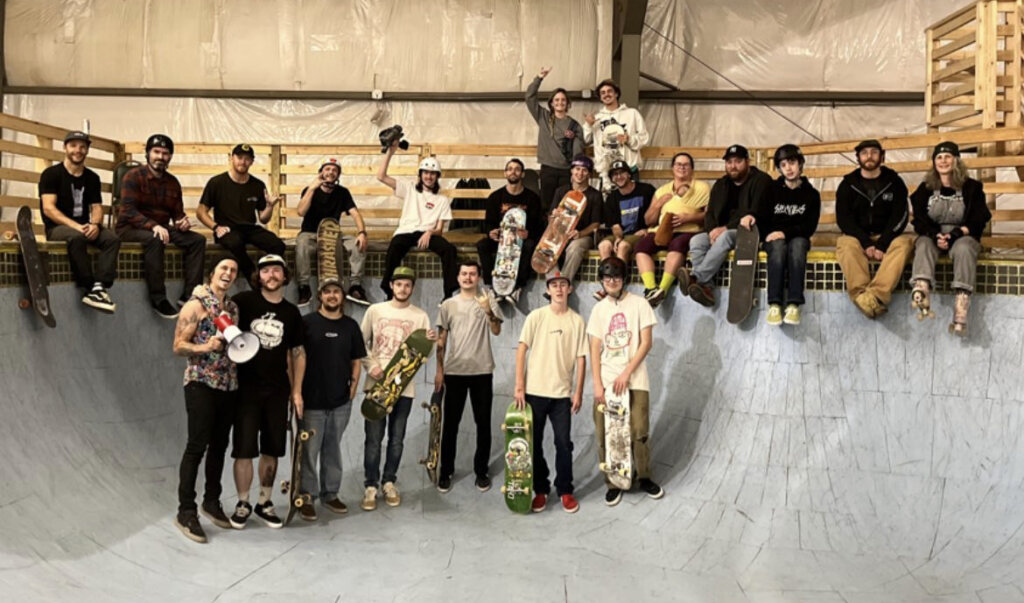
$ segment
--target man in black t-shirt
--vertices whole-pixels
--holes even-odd
[[[478,241],[477,246],[485,284],[490,286],[501,232],[501,222],[506,212],[516,206],[526,212],[526,228],[519,232],[522,244],[519,266],[514,291],[504,299],[513,304],[517,303],[521,290],[533,273],[530,264],[537,240],[544,233],[543,214],[538,195],[523,186],[524,163],[517,158],[512,158],[507,163],[504,170],[507,184],[491,193],[485,204],[485,216],[483,227],[488,236]]]
[[[102,227],[101,186],[99,176],[84,165],[91,141],[87,133],[74,131],[68,133],[64,140],[65,157],[63,161],[48,168],[41,173],[38,188],[40,208],[48,241],[66,241],[71,271],[76,283],[83,291],[82,303],[103,312],[112,313],[117,309],[107,291],[115,280],[120,239],[112,232]],[[99,248],[97,270],[94,274],[87,246]]]
[[[302,306],[308,303],[311,297],[310,281],[312,261],[316,254],[318,228],[321,221],[327,218],[332,218],[340,221],[342,213],[351,216],[357,228],[357,237],[341,235],[338,242],[339,248],[344,248],[349,260],[351,275],[348,280],[348,298],[354,302],[367,304],[367,295],[361,285],[362,272],[368,241],[363,219],[355,205],[349,190],[338,182],[342,170],[339,162],[332,158],[321,165],[313,182],[303,190],[297,209],[298,215],[304,217],[295,243],[297,279],[299,292],[298,304]],[[338,266],[339,273],[342,268]]]
[[[344,292],[337,278],[327,277],[319,281],[319,311],[304,316],[307,363],[302,388],[304,408],[299,428],[315,432],[304,446],[302,477],[303,492],[319,498],[326,509],[339,514],[347,513],[347,507],[339,498],[343,470],[340,445],[343,433],[349,421],[361,371],[361,359],[367,355],[359,324],[343,313]],[[317,515],[314,505],[302,505],[299,516],[308,521],[316,521]],[[317,466],[318,456],[320,460],[319,472]],[[318,482],[318,475],[324,478]]]
[[[280,201],[280,197],[271,198],[264,182],[248,173],[256,157],[252,148],[249,144],[237,144],[232,151],[229,170],[210,179],[205,186],[197,210],[197,218],[214,232],[215,241],[232,253],[239,261],[239,270],[253,288],[258,288],[252,280],[254,266],[246,251],[246,244],[254,245],[269,254],[283,256],[285,251],[285,243],[273,233],[256,224],[257,215],[261,224],[267,224],[272,216],[274,206]]]
[[[276,255],[265,255],[258,262],[258,290],[239,293],[232,298],[238,307],[240,329],[254,333],[260,340],[260,349],[253,359],[238,366],[239,400],[235,417],[233,440],[234,473],[239,501],[229,521],[237,529],[243,529],[249,516],[253,511],[270,527],[277,528],[283,525],[275,512],[270,497],[276,474],[278,458],[285,456],[289,393],[299,420],[303,417],[302,383],[306,364],[304,348],[304,326],[298,308],[283,297],[283,290],[290,278],[283,257]],[[253,477],[253,459],[259,456],[260,496],[255,508],[249,504],[249,493]]]

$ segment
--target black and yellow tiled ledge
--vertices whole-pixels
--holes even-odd
[[[979,262],[976,288],[978,293],[1013,295],[1024,295],[1024,257],[1011,259],[983,254]],[[812,250],[808,255],[805,289],[815,291],[843,291],[844,285],[841,270],[832,250]],[[23,286],[25,282],[24,271],[18,244],[10,242],[0,243],[0,287]],[[56,284],[72,282],[67,253],[62,243],[44,243],[40,245],[49,269],[50,282]],[[122,280],[143,281],[141,247],[135,244],[125,244],[120,251],[118,265],[118,278]],[[415,269],[420,278],[441,278],[441,269],[438,257],[428,252],[411,252],[402,263]],[[371,250],[367,255],[363,274],[370,279],[382,276],[385,263],[384,251]],[[182,277],[181,253],[173,248],[167,251],[166,264],[166,278],[179,281]],[[952,275],[952,264],[944,258],[939,261],[936,270],[937,290],[948,291]],[[576,277],[581,281],[596,281],[598,257],[596,252],[591,252]],[[765,254],[761,252],[755,287],[764,288],[766,279]],[[720,287],[728,287],[730,270],[727,263],[716,277],[715,284]],[[910,268],[908,264],[901,281],[900,290],[909,290]],[[285,259],[294,266],[294,248],[288,247]],[[460,257],[475,258],[475,253],[461,248]],[[250,256],[255,260],[259,254],[255,248],[250,248]],[[663,263],[663,253],[657,261],[659,274]],[[638,284],[639,279],[634,269],[631,281]],[[214,255],[210,249],[207,256]]]

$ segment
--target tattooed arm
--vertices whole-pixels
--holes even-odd
[[[302,345],[291,348],[288,357],[288,374],[291,381],[291,399],[295,407],[296,415],[301,419],[303,415],[303,409],[304,403],[302,395],[302,385],[304,377],[306,365],[306,354]]]
[[[207,342],[203,344],[197,344],[192,341],[199,323],[205,316],[206,311],[198,300],[193,299],[186,303],[179,315],[174,335],[173,348],[174,354],[184,357],[209,353],[223,348],[223,339],[219,334],[213,337]]]

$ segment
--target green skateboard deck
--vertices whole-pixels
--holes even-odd
[[[427,338],[427,332],[424,328],[411,332],[384,369],[382,378],[367,391],[361,406],[362,415],[368,420],[375,421],[383,419],[389,414],[403,391],[412,380],[422,365],[426,363],[433,348],[434,342]]]
[[[505,474],[504,483],[501,489],[506,504],[511,511],[523,514],[529,513],[532,501],[533,463],[532,430],[533,424],[532,409],[528,403],[522,411],[516,409],[515,401],[507,409],[504,422],[501,427],[505,437]]]

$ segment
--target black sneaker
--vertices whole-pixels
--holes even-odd
[[[439,478],[437,486],[438,491],[442,493],[448,493],[452,488],[452,480],[451,476],[445,476]]]
[[[232,527],[240,530],[245,528],[248,519],[251,515],[252,511],[252,506],[247,502],[239,501],[236,506],[233,515],[229,518],[229,522]]]
[[[368,306],[370,305],[370,301],[364,289],[359,285],[352,285],[349,290],[346,296],[347,300],[361,305]]]
[[[621,500],[622,496],[622,490],[617,488],[609,488],[606,493],[605,500],[607,506],[614,506],[618,504]]]
[[[490,478],[486,475],[478,475],[475,481],[475,486],[480,492],[484,492],[488,491],[491,487],[491,482]]]
[[[302,306],[308,305],[312,296],[311,288],[307,285],[298,285],[298,298],[297,305]]]
[[[207,501],[202,504],[201,511],[213,524],[223,529],[231,529],[232,525],[229,519],[224,512],[220,501]]]
[[[163,318],[168,319],[173,319],[178,316],[179,312],[167,299],[163,299],[152,306],[156,313]]]
[[[348,510],[347,506],[338,498],[331,498],[322,502],[323,506],[334,513],[339,514],[347,514]]]
[[[299,508],[299,514],[302,519],[306,521],[313,522],[318,521],[318,515],[313,504],[305,504]],[[257,510],[259,507],[257,505]]]
[[[105,289],[101,288],[96,288],[85,294],[81,300],[83,304],[105,313],[113,314],[116,310],[116,304],[112,302],[111,298]]]
[[[664,491],[660,486],[648,478],[643,478],[639,480],[639,487],[642,491],[646,492],[649,497],[653,499],[661,499],[664,495]]]
[[[179,513],[175,519],[175,525],[186,537],[195,542],[200,543],[206,543],[207,539],[206,535],[199,522],[198,515],[194,512],[190,513]]]
[[[276,514],[272,501],[269,500],[264,503],[258,504],[254,507],[255,514],[263,520],[269,528],[280,528],[284,525],[282,521]]]

